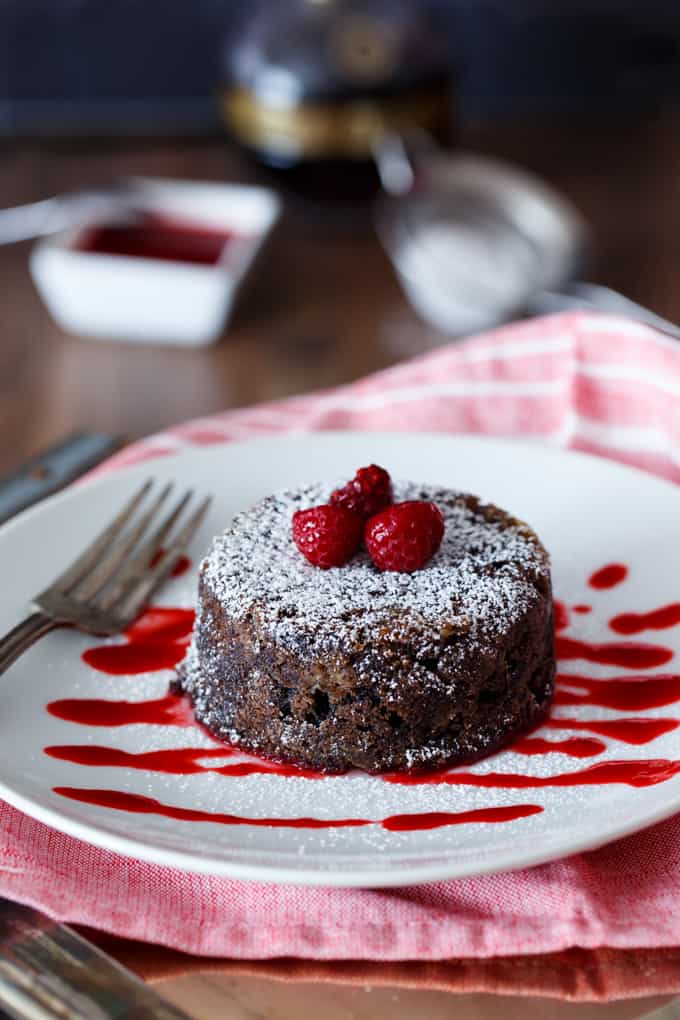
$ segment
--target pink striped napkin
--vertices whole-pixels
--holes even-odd
[[[253,959],[283,956],[322,960],[429,960],[555,952],[570,946],[652,947],[680,945],[680,816],[597,851],[520,872],[388,890],[327,890],[238,882],[175,871],[109,853],[59,834],[3,805],[0,809],[0,894],[34,905],[59,918],[201,955]],[[194,444],[217,443],[280,431],[341,428],[430,430],[526,436],[619,459],[680,482],[680,346],[647,328],[624,320],[574,313],[522,323],[450,346],[342,388],[195,421],[129,447],[106,465],[105,471],[174,452]]]

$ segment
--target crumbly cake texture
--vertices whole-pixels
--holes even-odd
[[[432,767],[469,761],[494,751],[539,722],[550,706],[555,670],[551,581],[548,554],[529,526],[476,497],[434,486],[395,482],[395,500],[431,500],[442,510],[446,526],[442,545],[427,565],[412,574],[379,571],[363,551],[343,567],[322,570],[307,563],[292,541],[291,522],[294,511],[326,502],[334,486],[315,484],[271,495],[238,517],[224,534],[216,537],[200,571],[196,626],[189,652],[178,673],[178,686],[191,697],[197,719],[219,738],[270,757],[328,771],[342,771],[355,767],[371,772]]]

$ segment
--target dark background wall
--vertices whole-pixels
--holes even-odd
[[[219,125],[213,94],[219,77],[220,53],[236,23],[256,6],[257,0],[0,0],[0,135],[114,133],[200,133],[213,131]],[[541,0],[505,0],[499,4],[482,0],[431,0],[445,19],[452,61],[460,69],[460,107],[465,117],[489,117],[521,112],[606,107],[624,111],[632,106],[651,105],[666,97],[680,97],[680,0]],[[258,6],[283,2],[287,0],[259,0]]]

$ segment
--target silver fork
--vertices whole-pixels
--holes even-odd
[[[57,627],[69,625],[88,633],[104,636],[121,633],[133,622],[155,592],[170,574],[199,527],[211,502],[211,497],[204,498],[182,523],[181,519],[194,495],[188,490],[163,519],[161,512],[174,486],[167,483],[146,509],[140,509],[153,486],[153,479],[148,479],[114,518],[65,572],[32,601],[36,610],[0,640],[0,674],[41,637]]]

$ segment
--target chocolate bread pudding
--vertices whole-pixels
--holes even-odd
[[[434,486],[394,483],[394,500],[429,500],[441,510],[446,528],[440,547],[424,567],[411,573],[378,570],[366,551],[359,551],[343,566],[322,571],[302,558],[291,537],[292,514],[328,500],[332,487],[316,484],[272,495],[238,516],[224,534],[217,537],[201,567],[197,618],[192,644],[178,676],[179,687],[191,697],[197,719],[215,736],[266,756],[328,771],[421,769],[467,761],[494,751],[541,720],[551,701],[555,672],[551,583],[548,554],[529,526],[472,495]]]

